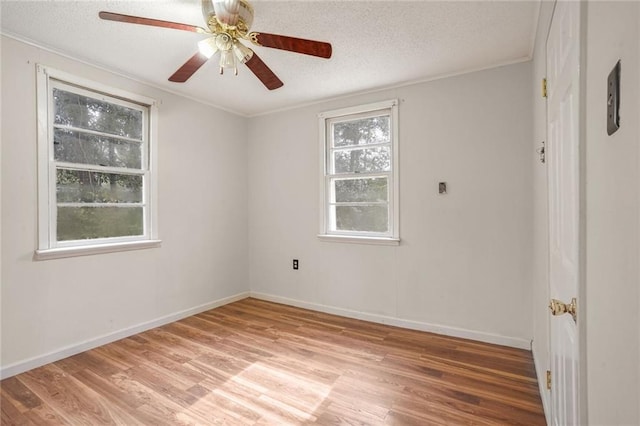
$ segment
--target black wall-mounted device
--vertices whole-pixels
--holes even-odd
[[[446,194],[447,192],[447,186],[446,182],[439,182],[438,187],[439,194]]]
[[[619,129],[620,125],[619,109],[620,105],[620,84],[621,64],[620,59],[614,67],[608,76],[607,91],[607,131],[608,135],[611,135]]]

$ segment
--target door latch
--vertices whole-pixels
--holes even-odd
[[[566,313],[570,313],[573,319],[577,323],[577,302],[576,298],[572,298],[571,303],[567,304],[559,300],[555,299],[551,299],[549,307],[553,316],[558,316],[562,315]]]
[[[536,150],[536,152],[539,156],[540,162],[544,164],[546,160],[545,149],[545,141],[542,141],[541,143],[541,147]]]

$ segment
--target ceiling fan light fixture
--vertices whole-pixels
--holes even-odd
[[[221,50],[220,65],[220,72],[222,75],[225,68],[229,68],[234,69],[234,73],[237,75],[237,70],[235,56],[231,50]]]
[[[202,54],[208,58],[211,58],[218,50],[216,43],[215,37],[209,37],[209,38],[202,40],[198,43],[198,48],[201,54]]]
[[[241,63],[245,63],[252,58],[254,53],[251,49],[245,46],[237,40],[234,40],[233,47],[233,51],[236,57]]]

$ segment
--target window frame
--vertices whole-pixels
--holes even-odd
[[[319,149],[320,163],[320,231],[318,236],[319,240],[340,242],[391,245],[398,245],[400,241],[399,232],[399,185],[398,154],[399,148],[398,127],[398,99],[389,100],[328,111],[318,114],[318,121],[320,137]],[[390,119],[391,171],[387,172],[355,173],[330,173],[331,157],[334,150],[330,128],[332,124],[356,119],[376,116],[381,112],[388,113]],[[330,229],[330,213],[332,188],[330,183],[332,178],[376,177],[379,176],[388,177],[388,214],[389,230],[385,233],[380,233],[361,231],[339,231]],[[379,147],[380,143],[360,147],[360,149]]]
[[[42,65],[37,64],[37,102],[38,198],[38,244],[34,256],[34,260],[41,260],[146,248],[159,246],[161,242],[158,238],[157,198],[157,104],[154,99],[111,87]],[[54,156],[53,138],[55,129],[53,116],[54,112],[53,88],[99,99],[106,102],[143,111],[143,128],[141,165],[140,169],[70,163],[56,160]],[[143,235],[61,241],[57,241],[57,171],[60,167],[93,172],[127,174],[141,176],[143,181],[142,187],[143,229]]]

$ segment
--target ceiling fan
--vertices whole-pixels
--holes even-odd
[[[283,83],[253,50],[242,44],[240,40],[246,40],[256,45],[310,55],[323,58],[331,58],[332,47],[329,43],[261,32],[249,32],[253,20],[254,10],[248,0],[202,0],[202,10],[208,29],[192,25],[102,11],[99,14],[100,19],[175,29],[212,35],[198,43],[198,52],[185,62],[174,74],[169,77],[169,81],[180,83],[185,82],[216,53],[220,51],[220,73],[223,74],[225,68],[234,70],[237,76],[237,62],[245,64],[270,91],[281,87]]]

